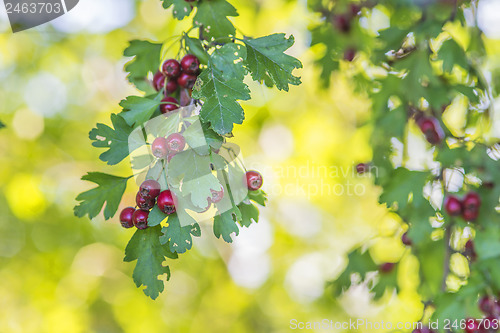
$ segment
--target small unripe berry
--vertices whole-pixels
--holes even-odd
[[[253,191],[257,190],[261,188],[263,183],[263,178],[261,174],[259,172],[255,171],[248,171],[246,174],[246,183],[249,190]]]
[[[133,215],[136,209],[133,207],[127,207],[122,210],[120,214],[120,220],[122,227],[126,228],[130,228],[134,226],[133,221]]]
[[[136,210],[133,215],[133,222],[137,229],[146,229],[148,226],[148,221],[149,211],[141,210]]]
[[[462,206],[462,202],[456,197],[452,195],[448,195],[445,200],[445,209],[447,213],[451,216],[460,216],[462,213],[463,208]]]
[[[177,82],[182,88],[191,89],[192,89],[197,79],[198,78],[194,75],[192,75],[187,73],[183,73],[178,77]]]
[[[159,91],[164,87],[165,83],[165,76],[159,71],[154,75],[152,83],[153,87],[156,91]]]
[[[175,154],[181,151],[185,148],[186,143],[185,139],[182,134],[178,133],[173,133],[168,136],[166,140],[167,144],[167,148],[170,154]]]
[[[170,190],[166,190],[161,192],[157,199],[157,204],[159,209],[164,213],[168,215],[169,215],[175,212],[176,210],[173,196]]]
[[[153,141],[152,146],[152,154],[156,157],[160,159],[163,159],[167,157],[168,153],[167,140],[163,137],[158,137]]]
[[[178,100],[172,97],[165,97],[162,101],[161,100],[162,104],[160,104],[160,112],[164,114],[175,110],[179,108],[178,104],[179,104]]]
[[[169,59],[164,62],[162,66],[162,70],[165,75],[170,78],[175,78],[179,76],[181,72],[181,67],[178,61],[174,59]]]
[[[187,55],[183,57],[181,61],[181,65],[182,71],[188,74],[192,74],[194,75],[198,73],[199,69],[200,63],[197,57],[191,54],[187,54]]]

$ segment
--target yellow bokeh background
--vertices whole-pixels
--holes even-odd
[[[366,97],[355,94],[346,76],[341,72],[334,75],[331,88],[324,90],[319,83],[319,71],[312,64],[320,49],[309,49],[310,37],[307,28],[319,18],[308,13],[305,1],[232,1],[241,15],[232,21],[245,35],[258,36],[281,32],[294,35],[296,43],[288,52],[302,60],[305,67],[297,72],[304,83],[287,93],[269,89],[248,80],[253,100],[243,103],[246,115],[244,125],[235,127],[233,142],[241,146],[247,167],[261,171],[265,179],[264,190],[269,193],[269,205],[261,210],[261,221],[243,232],[231,246],[215,238],[209,228],[203,229],[203,238],[195,241],[193,250],[168,263],[173,274],[157,301],[148,299],[132,280],[133,263],[123,263],[123,251],[133,231],[121,229],[116,217],[106,222],[101,215],[92,221],[72,216],[76,195],[92,186],[79,178],[88,171],[100,171],[123,176],[131,174],[129,160],[111,168],[97,158],[102,151],[92,147],[87,134],[97,122],[109,124],[109,114],[120,112],[118,103],[128,95],[139,93],[125,80],[123,51],[129,40],[136,38],[163,41],[189,28],[189,20],[180,23],[172,19],[170,10],[164,11],[159,0],[107,1],[116,7],[110,17],[116,21],[129,15],[129,19],[100,31],[93,30],[94,20],[71,32],[61,29],[72,21],[50,24],[12,35],[6,17],[0,17],[0,118],[7,126],[0,134],[0,332],[76,332],[289,332],[292,319],[302,322],[324,320],[343,321],[360,318],[373,321],[412,322],[421,319],[423,306],[416,292],[418,281],[418,263],[401,244],[400,238],[405,229],[401,220],[376,202],[381,190],[372,185],[372,179],[355,175],[353,168],[356,162],[370,160],[370,128],[358,126],[369,120],[370,102]],[[346,264],[346,253],[361,242],[370,248],[370,253],[379,262],[402,260],[398,275],[401,293],[388,293],[379,301],[373,302],[365,283],[352,288],[338,299],[333,297],[326,284],[339,275]],[[120,207],[133,203],[136,187],[130,183]],[[97,17],[107,21],[106,13]]]

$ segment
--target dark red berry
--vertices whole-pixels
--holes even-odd
[[[146,198],[141,195],[139,191],[136,196],[136,203],[139,208],[139,209],[148,211],[152,208],[153,208],[155,202],[154,199]]]
[[[248,189],[253,191],[257,190],[261,188],[263,183],[263,178],[261,174],[259,172],[255,171],[248,171],[246,174],[246,181]]]
[[[160,185],[157,181],[152,179],[148,179],[143,182],[140,186],[139,191],[140,195],[146,199],[155,199],[160,193],[161,189]]]
[[[200,63],[197,57],[191,54],[187,54],[187,55],[183,57],[181,61],[181,65],[182,71],[188,74],[192,74],[194,75],[198,73],[199,69]]]
[[[467,333],[478,333],[481,331],[479,325],[480,327],[479,322],[480,321],[470,318],[466,320],[466,326],[464,330]]]
[[[360,163],[356,165],[356,172],[359,174],[363,174],[369,171],[370,167],[371,166],[367,163]]]
[[[349,48],[344,51],[344,60],[349,61],[347,62],[352,62],[354,59],[356,55],[356,50],[353,48]]]
[[[133,223],[136,227],[138,229],[146,229],[148,226],[148,221],[149,211],[141,210],[136,210],[133,215]]]
[[[463,207],[462,206],[462,202],[456,197],[452,195],[448,195],[445,200],[445,204],[444,202],[446,212],[451,216],[458,216],[462,214]]]
[[[352,17],[354,17],[358,15],[361,10],[361,6],[357,4],[352,4],[354,3],[350,4],[350,13]]]
[[[335,15],[333,19],[333,23],[337,30],[338,30],[341,32],[346,33],[350,31],[351,26],[350,19],[344,15]]]
[[[402,236],[401,240],[404,245],[411,246],[412,244],[412,242],[408,235],[408,232],[405,232]]]
[[[166,90],[165,89],[166,94],[171,94],[173,93],[177,90],[178,86],[177,81],[172,79],[167,81]]]
[[[412,333],[433,333],[435,332],[426,326],[421,327],[423,328],[417,328],[412,331]]]
[[[197,77],[194,75],[186,73],[183,73],[178,77],[177,82],[182,88],[191,89],[192,89],[196,81]]]
[[[167,140],[163,137],[158,137],[153,141],[152,146],[152,154],[156,157],[160,159],[163,159],[167,157],[168,153]]]
[[[181,67],[178,61],[174,59],[169,59],[164,62],[162,66],[162,70],[165,75],[170,78],[175,78],[179,76],[181,72]]]
[[[487,315],[493,313],[497,308],[497,301],[494,297],[486,295],[479,300],[479,301],[478,305],[480,310]]]
[[[464,220],[471,222],[475,221],[478,217],[479,215],[479,211],[475,210],[464,210],[462,217],[464,218]]]
[[[382,273],[387,273],[392,271],[395,265],[394,263],[384,263],[380,265],[379,268]]]
[[[159,71],[154,75],[152,83],[153,87],[156,91],[159,91],[164,87],[165,83],[165,76]]]
[[[477,193],[473,192],[468,192],[463,199],[463,204],[464,210],[479,210],[479,209],[481,205],[481,199],[479,195]]]
[[[477,257],[477,253],[475,251],[474,243],[472,240],[468,240],[466,244],[465,243],[465,248],[463,254],[465,256],[472,262],[476,261]]]
[[[170,190],[166,190],[161,192],[157,199],[157,204],[159,209],[164,213],[168,215],[169,215],[175,212],[176,210],[175,206],[174,199]]]
[[[216,203],[220,202],[223,198],[224,194],[224,190],[222,186],[220,190],[221,191],[216,191],[212,189],[211,188],[211,192],[212,196],[209,198],[209,202]]]
[[[444,138],[444,132],[439,122],[436,118],[430,117],[420,117],[418,124],[422,132],[430,144],[435,145],[441,143]]]
[[[124,209],[123,209],[120,214],[120,220],[122,227],[126,228],[130,228],[134,226],[133,221],[133,215],[136,209],[133,207],[128,207]]]
[[[175,110],[178,109],[178,100],[172,97],[165,97],[162,101],[161,100],[162,104],[160,104],[160,112],[164,114]]]
[[[483,320],[479,327],[481,331],[479,332],[484,333],[493,333],[498,331],[499,327],[498,317],[495,315],[491,314],[486,317]]]
[[[181,151],[185,148],[186,142],[184,137],[179,133],[173,133],[168,136],[166,140],[167,144],[167,148],[170,154],[175,154]]]

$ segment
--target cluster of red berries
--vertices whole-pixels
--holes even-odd
[[[136,205],[137,209],[133,207],[128,207],[122,210],[120,217],[121,225],[125,228],[130,228],[134,226],[139,229],[146,229],[148,226],[148,220],[149,212],[156,204],[161,211],[166,214],[169,215],[175,212],[174,198],[170,190],[161,191],[160,185],[156,180],[148,179],[141,184],[136,196]]]
[[[482,321],[475,319],[468,318],[466,322],[467,324],[465,330],[466,333],[490,333],[497,332],[499,328],[500,309],[500,305],[499,301],[495,297],[486,295],[481,298],[478,303],[479,309],[483,312],[485,316]]]
[[[469,221],[475,221],[478,217],[481,204],[481,198],[477,193],[473,192],[468,192],[461,201],[458,197],[452,195],[448,195],[445,200],[445,209],[447,213],[451,216],[462,216],[464,220]]]
[[[361,6],[358,4],[350,4],[348,9],[345,13],[334,15],[332,19],[333,26],[341,33],[347,33],[351,31],[352,20],[356,18],[360,14],[361,10]],[[344,50],[344,57],[343,55],[344,60],[349,61],[349,62],[353,61],[355,57],[357,52],[354,47],[349,47]]]
[[[134,226],[138,229],[146,229],[148,226],[148,217],[151,210],[156,204],[165,215],[170,215],[176,211],[176,201],[175,197],[170,190],[161,191],[160,185],[156,180],[148,179],[141,184],[136,196],[136,207],[128,207],[123,209],[120,214],[120,219],[121,225],[125,228],[130,228]],[[245,179],[248,189],[254,191],[260,189],[263,183],[262,175],[256,171],[247,171]],[[201,212],[207,211],[210,207],[212,203],[217,203],[221,201],[224,195],[224,191],[222,187],[220,191],[211,190],[212,196],[208,198],[208,207]]]
[[[176,154],[184,150],[186,143],[185,139],[181,133],[172,133],[167,138],[163,137],[157,137],[153,142],[151,148],[152,153],[156,158],[161,159],[166,159],[169,161]]]
[[[152,83],[153,87],[157,92],[164,88],[165,98],[161,100],[160,110],[163,114],[178,109],[179,105],[179,100],[171,95],[177,92],[179,87],[189,90],[192,89],[196,81],[200,71],[200,64],[199,59],[194,55],[188,54],[179,62],[174,59],[168,59],[162,64],[161,69],[154,75]]]
[[[445,136],[445,134],[439,122],[436,118],[432,117],[422,116],[417,121],[417,123],[425,137],[428,142],[433,145],[436,145],[442,142]]]

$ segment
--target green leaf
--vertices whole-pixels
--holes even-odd
[[[412,250],[418,259],[420,264],[420,276],[421,284],[419,288],[419,292],[426,297],[432,297],[440,292],[441,284],[443,276],[443,265],[445,254],[445,242],[442,240],[433,241],[429,240],[419,244]]]
[[[290,36],[287,40],[284,33],[280,33],[254,39],[245,39],[244,42],[247,47],[247,55],[246,64],[251,73],[254,80],[261,81],[269,77],[279,90],[289,91],[289,84],[298,85],[301,83],[300,77],[293,76],[292,71],[297,68],[302,68],[301,62],[297,59],[284,53],[288,49],[294,44],[294,37]]]
[[[226,243],[232,243],[231,234],[235,234],[236,237],[239,233],[239,229],[236,221],[236,217],[237,213],[234,208],[231,210],[229,210],[215,217],[213,227],[214,235],[218,238],[222,237]]]
[[[211,0],[209,1],[201,1],[198,6],[196,15],[193,20],[197,25],[201,25],[203,37],[209,40],[221,37],[235,36],[235,29],[233,25],[229,20],[228,17],[236,17],[238,14],[235,8],[225,0]]]
[[[162,44],[149,42],[144,40],[131,40],[129,46],[124,51],[124,56],[129,57],[133,57],[135,58],[125,65],[125,71],[129,73],[127,77],[129,81],[142,91],[150,92],[154,90],[146,78],[150,72],[154,73],[159,69],[161,58],[160,60]]]
[[[100,155],[100,159],[110,165],[116,165],[129,155],[128,137],[132,131],[132,127],[128,126],[123,118],[115,114],[111,114],[111,119],[114,129],[104,124],[98,123],[94,129],[89,134],[89,138],[94,141],[92,145],[99,148],[109,148],[108,150]]]
[[[383,192],[380,197],[380,201],[386,203],[389,208],[393,203],[397,203],[399,209],[405,209],[409,201],[410,194],[413,194],[413,202],[415,207],[419,207],[425,199],[423,196],[423,188],[428,177],[428,172],[415,171],[411,171],[405,168],[400,167],[393,172],[392,176],[388,178],[388,182],[383,185]]]
[[[481,231],[478,230],[474,242],[476,251],[478,255],[481,260],[485,260],[493,258],[498,258],[500,255],[500,230],[496,227],[490,227],[486,229]]]
[[[157,205],[155,205],[148,215],[148,226],[151,227],[161,224],[168,216],[159,209]]]
[[[210,166],[210,156],[199,156],[192,148],[183,152],[176,154],[168,164],[168,174],[169,183],[173,186],[181,189],[182,196],[186,197],[190,197],[192,203],[199,208],[204,208],[208,206],[208,200],[212,195],[211,190],[217,191],[221,189],[221,185],[216,177],[212,173]]]
[[[76,200],[81,202],[74,208],[74,212],[77,217],[82,217],[86,214],[91,219],[98,215],[105,203],[104,216],[106,220],[114,216],[117,210],[124,192],[129,178],[124,178],[98,172],[89,172],[88,174],[82,177],[82,180],[91,181],[99,186],[95,188],[82,193],[77,196]]]
[[[408,231],[408,236],[415,245],[423,244],[429,241],[433,229],[430,222],[430,218],[436,214],[434,209],[428,201],[424,201],[418,208],[415,208],[413,204],[407,206],[407,208],[403,215],[405,219],[409,223],[410,227]]]
[[[132,126],[136,126],[141,125],[148,121],[161,103],[162,94],[159,94],[153,99],[146,97],[130,96],[120,102],[120,106],[124,109],[119,115],[126,121],[128,125]]]
[[[246,100],[250,99],[250,92],[247,86],[242,80],[242,63],[238,61],[241,57],[238,51],[232,53],[228,50],[238,50],[231,44],[227,44],[223,47],[215,51],[212,55],[215,62],[211,59],[207,68],[200,74],[193,90],[193,98],[201,99],[204,101],[200,113],[201,118],[205,122],[210,122],[212,127],[218,134],[223,135],[231,132],[233,128],[233,124],[241,124],[244,119],[244,112],[237,100]],[[238,75],[240,77],[229,77],[227,73]]]
[[[163,235],[160,237],[160,241],[163,245],[168,243],[169,248],[171,252],[180,254],[184,253],[192,248],[192,235],[196,236],[201,234],[201,230],[198,224],[189,225],[181,227],[179,219],[176,213],[168,217],[168,226],[162,228]]]
[[[250,203],[251,204],[247,204],[243,202],[238,207],[241,213],[242,217],[241,221],[241,225],[245,227],[249,227],[253,222],[257,223],[259,219],[259,212],[258,208],[254,205]]]
[[[168,8],[173,5],[173,15],[175,19],[181,20],[188,16],[191,13],[192,9],[191,3],[187,1],[183,0],[162,0],[163,2],[163,8],[167,9]]]
[[[166,280],[170,280],[170,271],[168,266],[162,266],[166,258],[176,259],[178,255],[169,251],[168,247],[164,246],[160,243],[161,229],[160,225],[142,230],[137,230],[130,240],[125,250],[125,256],[124,261],[129,262],[137,260],[137,263],[133,273],[133,278],[137,287],[145,285],[144,293],[155,300],[164,289],[164,285],[163,281],[158,279],[158,275],[167,274]]]
[[[196,38],[192,38],[186,35],[183,36],[185,42],[186,50],[188,53],[193,54],[198,58],[201,64],[208,64],[209,59],[209,55],[203,46],[200,40]]]
[[[436,58],[443,61],[443,71],[450,73],[453,69],[454,65],[458,65],[464,69],[468,69],[469,67],[466,55],[463,49],[454,39],[449,39],[444,41],[439,50]]]
[[[257,203],[262,206],[265,206],[267,199],[267,195],[263,190],[259,189],[260,190],[252,191],[248,191],[248,198],[253,201]]]

